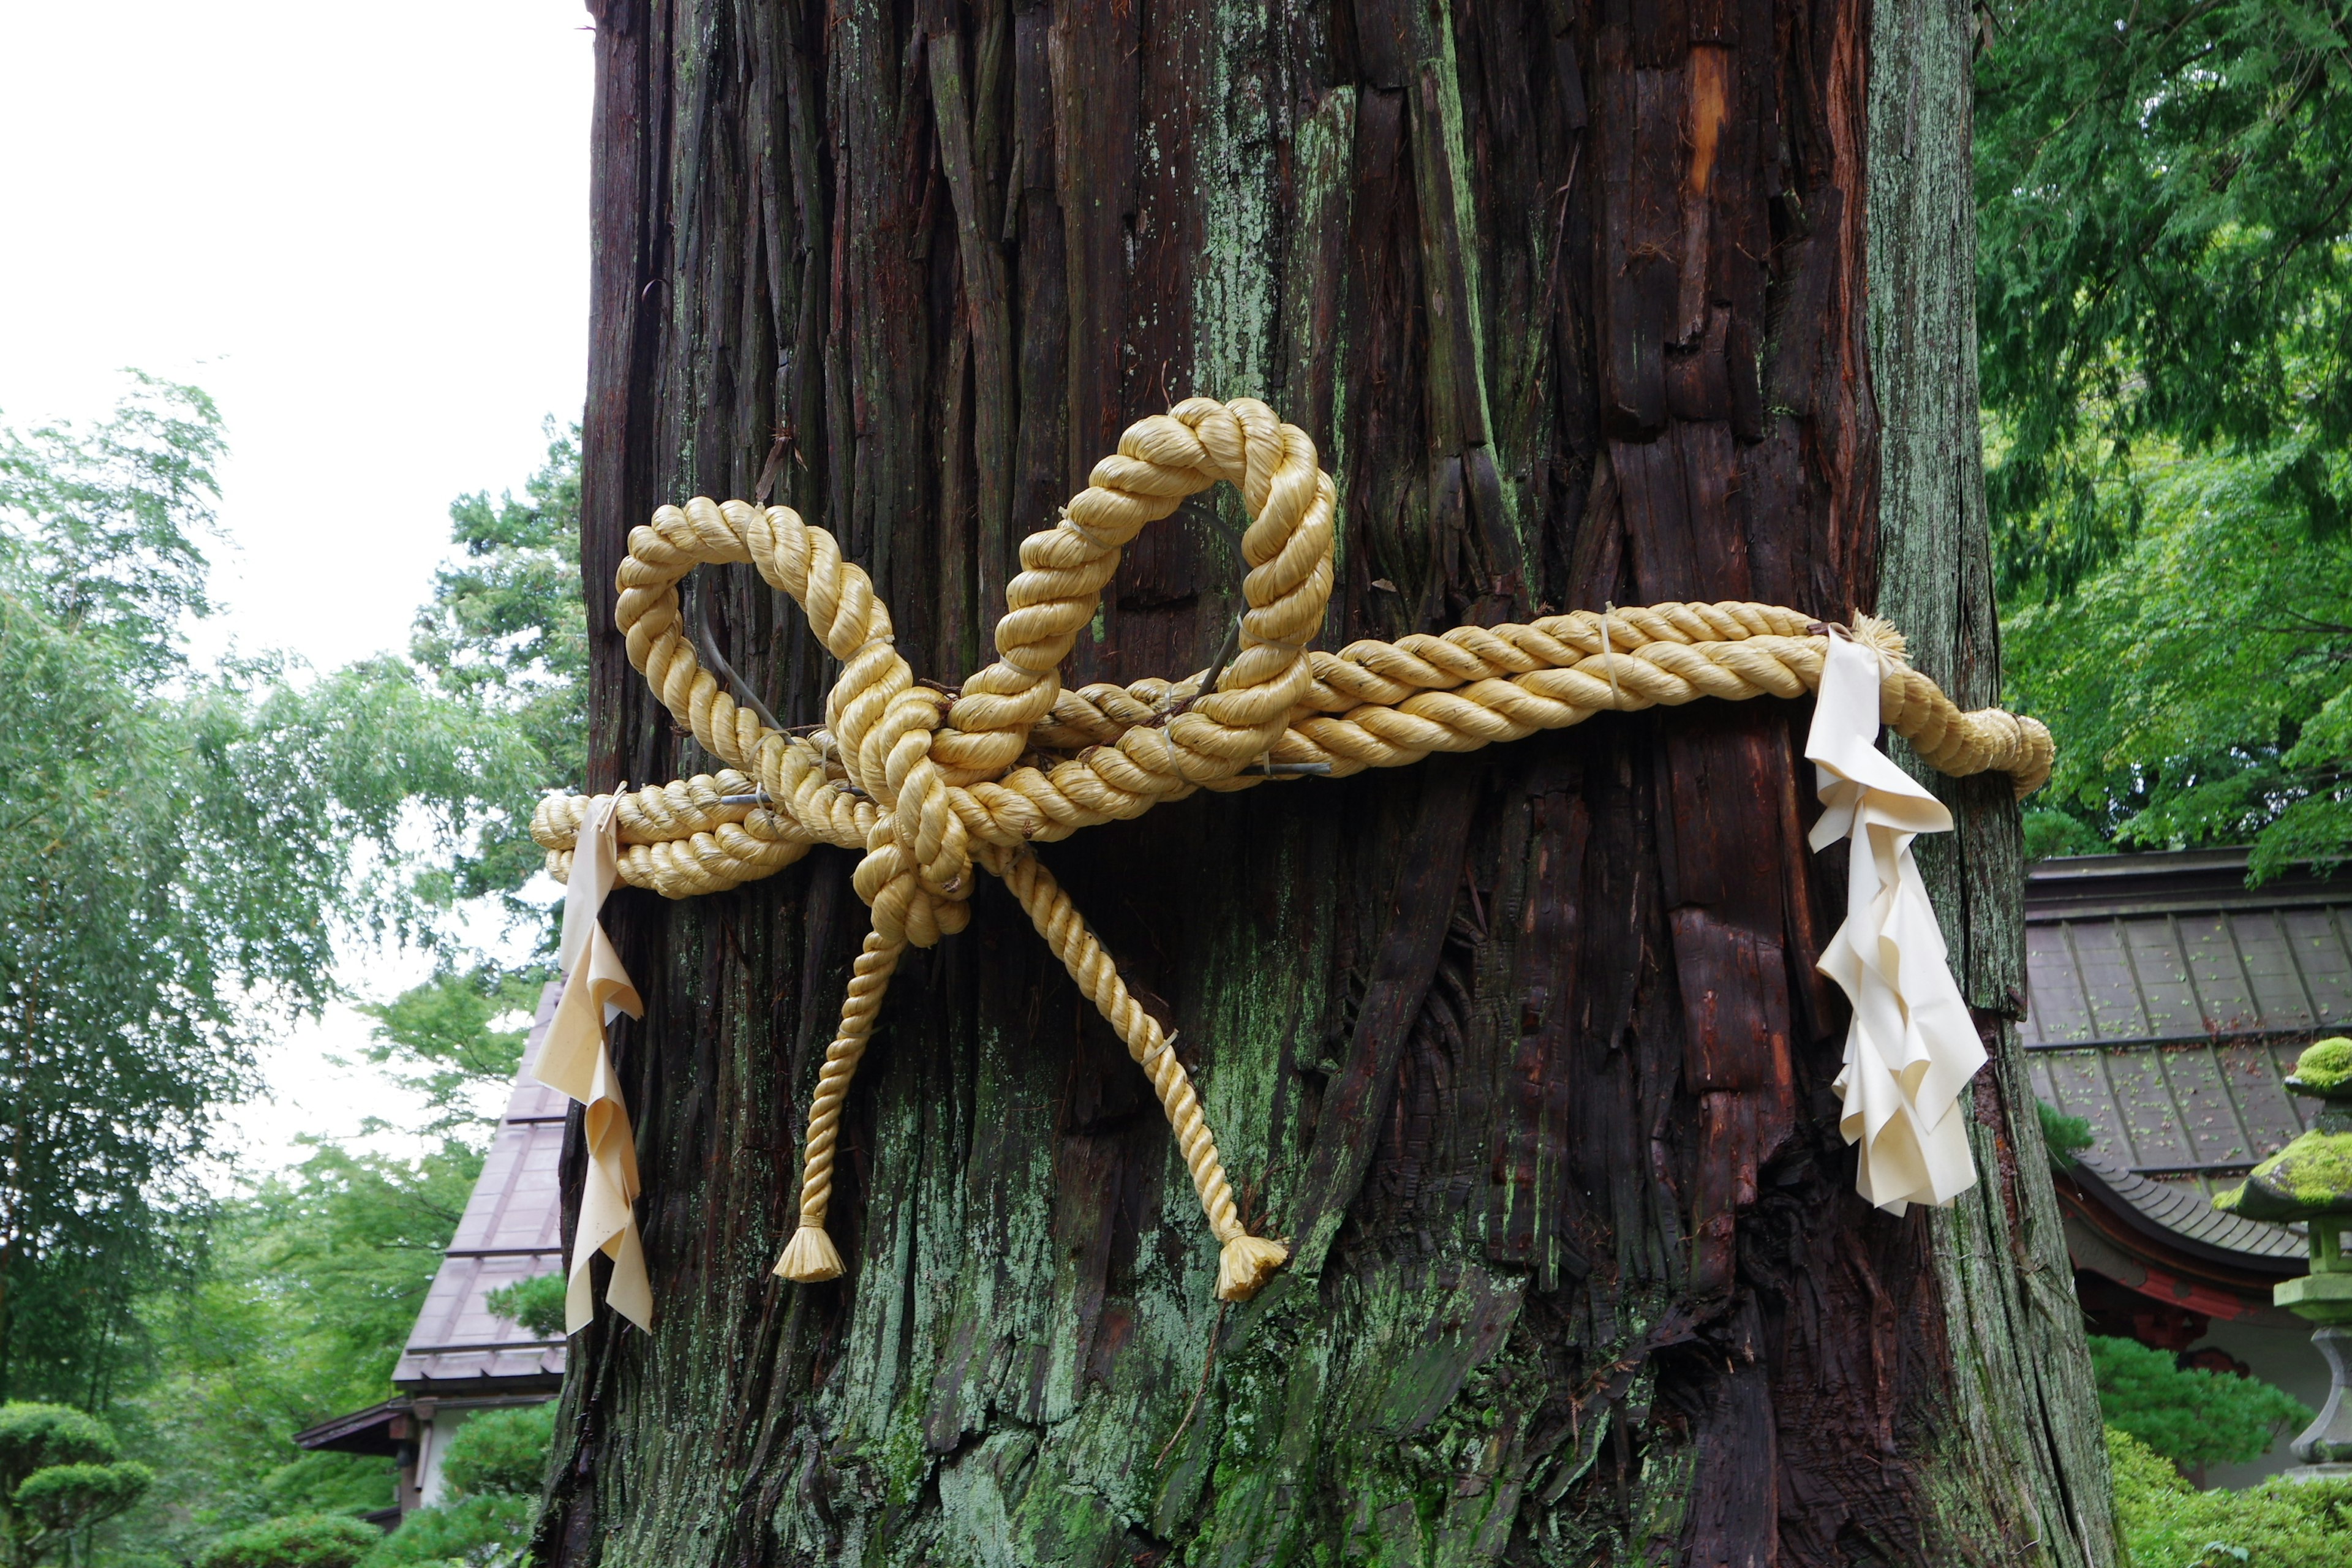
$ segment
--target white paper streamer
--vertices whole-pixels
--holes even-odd
[[[567,892],[558,961],[565,984],[535,1069],[537,1079],[582,1104],[588,1158],[569,1270],[566,1307],[566,1333],[575,1333],[593,1319],[590,1261],[601,1250],[614,1261],[605,1295],[610,1306],[642,1330],[651,1327],[652,1294],[633,1205],[640,1187],[630,1121],[611,1066],[604,1030],[621,1014],[642,1017],[642,1002],[597,918],[618,874],[614,795],[595,797],[581,826]]]
[[[1843,837],[1852,843],[1847,919],[1829,943],[1818,967],[1843,989],[1853,1005],[1843,1070],[1834,1086],[1843,1096],[1842,1132],[1848,1142],[1862,1142],[1856,1188],[1867,1200],[1899,1215],[1912,1201],[1945,1205],[1977,1180],[1958,1096],[1987,1058],[1948,963],[1948,950],[1909,846],[1917,835],[1951,830],[1949,810],[1874,746],[1880,727],[1881,658],[1866,647],[1832,636],[1805,753],[1817,766],[1817,788],[1825,811],[1810,837],[1816,851]]]

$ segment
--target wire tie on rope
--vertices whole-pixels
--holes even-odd
[[[1605,668],[1608,675],[1613,709],[1622,710],[1622,694],[1620,690],[1610,632],[1614,601],[1604,601],[1604,608],[1601,618],[1600,628]]]

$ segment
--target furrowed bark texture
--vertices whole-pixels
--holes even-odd
[[[1842,904],[1833,868],[1813,863],[1803,706],[1764,701],[1623,718],[1393,773],[1201,796],[1042,851],[1180,1042],[1254,1229],[1292,1238],[1296,1260],[1248,1307],[1214,1303],[1215,1251],[1148,1086],[996,886],[982,889],[971,929],[902,967],[845,1114],[832,1223],[851,1272],[814,1289],[768,1273],[794,1221],[800,1124],[864,924],[845,855],[825,849],[772,881],[678,906],[625,892],[605,916],[649,1005],[614,1041],[636,1122],[659,1321],[649,1336],[601,1322],[575,1342],[541,1560],[570,1565],[2111,1562],[2095,1432],[2035,1121],[2011,1044],[1979,1108],[1983,1196],[1948,1217],[1869,1211],[1834,1128],[1843,1006],[1812,968]],[[1874,20],[1864,0],[1683,0],[1664,5],[927,0],[898,5],[601,0],[584,574],[596,643],[592,775],[598,788],[707,767],[642,687],[610,627],[611,582],[630,528],[663,501],[773,488],[872,571],[918,673],[953,681],[979,663],[1021,535],[1045,523],[1129,420],[1191,394],[1262,396],[1315,437],[1341,487],[1341,572],[1325,645],[1611,602],[1756,597],[1840,617],[1881,597],[1915,619],[1927,668],[1980,701],[1995,679],[1968,340],[1966,60],[1951,0]],[[1070,679],[1180,676],[1209,662],[1239,605],[1233,496],[1200,500],[1131,549]],[[1956,792],[1969,827],[1942,872],[1973,995],[1996,1035],[2017,966],[2015,816],[1990,787]],[[788,723],[816,719],[832,670],[791,606],[740,567],[696,578],[688,600]],[[1876,382],[1925,433],[1880,432]]]
[[[1936,1273],[1949,1321],[1953,1404],[1939,1420],[1941,1469],[1933,1487],[1938,1554],[1949,1561],[2005,1561],[1999,1542],[2039,1541],[2050,1562],[2103,1564],[2115,1561],[2112,1488],[2083,1328],[2032,1089],[2014,1026],[2025,1000],[2020,821],[2001,779],[1943,780],[1895,742],[1898,753],[1956,812],[1958,832],[1921,843],[1918,854],[1991,1061],[1972,1089],[1972,1146],[1985,1181],[1933,1221]],[[1952,261],[1977,252],[1969,148],[1971,5],[1966,0],[1876,0],[1870,109],[1870,311],[1874,376],[1883,407],[1881,610],[1908,632],[1914,662],[1968,708],[2000,701],[1999,644],[1978,426],[1977,346],[1972,271]]]

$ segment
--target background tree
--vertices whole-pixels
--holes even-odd
[[[1616,720],[1392,775],[1199,797],[1044,852],[1185,1048],[1256,1227],[1293,1238],[1297,1261],[1249,1308],[1219,1310],[1180,1164],[1132,1067],[995,889],[977,898],[972,930],[903,968],[847,1113],[833,1214],[852,1272],[805,1290],[767,1273],[791,1226],[799,1121],[863,921],[839,855],[685,906],[624,895],[606,917],[649,1005],[617,1047],[636,1122],[659,1315],[650,1340],[602,1322],[575,1340],[542,1551],[561,1564],[965,1561],[1936,1562],[1990,1560],[2031,1541],[2053,1563],[2112,1563],[2104,1452],[2032,1096],[2006,1027],[2019,976],[2016,816],[1996,780],[1947,787],[1967,826],[1933,863],[1965,984],[1998,1058],[1973,1098],[1981,1187],[1948,1215],[1869,1213],[1832,1127],[1840,1015],[1811,967],[1839,907],[1802,846],[1801,707],[1756,704]],[[1330,642],[1606,603],[1740,596],[1893,614],[1927,669],[1968,703],[1998,695],[1990,568],[1978,477],[1965,6],[1918,3],[1666,6],[1014,4],[651,5],[599,2],[593,351],[582,497],[593,787],[698,767],[612,633],[611,580],[629,531],[662,501],[767,489],[835,531],[875,578],[918,671],[950,680],[975,666],[1022,535],[1046,521],[1129,420],[1192,392],[1264,396],[1315,436],[1342,488],[1344,543]],[[1232,624],[1238,572],[1204,513],[1217,496],[1137,542],[1069,670],[1073,681],[1202,668]],[[687,605],[788,723],[815,721],[830,673],[787,605],[743,571],[699,574]]]
[[[0,1546],[9,1568],[35,1568],[93,1526],[126,1510],[149,1489],[153,1476],[143,1465],[123,1461],[119,1442],[106,1424],[78,1409],[34,1403],[11,1402],[0,1406]]]
[[[577,776],[583,741],[563,705],[577,702],[576,448],[551,427],[546,462],[521,497],[462,496],[451,510],[457,560],[437,583],[410,652],[319,675],[269,656],[210,664],[187,656],[185,632],[213,608],[204,590],[220,427],[202,393],[141,379],[110,421],[0,435],[0,700],[16,718],[0,740],[0,1373],[15,1390],[50,1394],[111,1415],[163,1479],[107,1533],[131,1562],[182,1562],[214,1537],[261,1520],[387,1505],[390,1477],[382,1463],[291,1450],[291,1431],[386,1395],[390,1371],[482,1160],[479,1093],[510,1081],[540,971],[498,969],[453,942],[445,918],[457,901],[495,892],[535,935],[545,913],[511,897],[530,869],[511,849],[540,788]],[[251,1089],[252,1047],[264,1032],[335,994],[336,955],[385,935],[440,947],[447,966],[417,990],[377,1006],[376,1058],[425,1098],[422,1155],[405,1161],[329,1146],[242,1198],[213,1200],[195,1183],[222,1110]]]
[[[275,658],[194,665],[184,652],[187,625],[210,611],[204,582],[220,437],[213,405],[196,390],[142,380],[107,424],[0,434],[0,701],[15,718],[0,736],[0,1388],[105,1407],[119,1371],[142,1353],[138,1297],[180,1267],[201,1201],[193,1184],[222,1107],[250,1090],[253,1046],[270,1025],[320,1006],[331,994],[338,942],[432,938],[452,879],[412,837],[457,842],[524,797],[546,770],[528,734],[490,704],[458,700],[405,664],[380,660],[310,681]]]
[[[389,1377],[479,1168],[485,1146],[480,1099],[510,1084],[543,972],[535,961],[512,970],[452,947],[443,972],[388,1002],[362,1005],[378,1025],[367,1056],[424,1100],[425,1153],[408,1160],[322,1145],[302,1163],[203,1216],[203,1268],[193,1281],[149,1295],[139,1308],[153,1363],[131,1390],[124,1421],[163,1471],[154,1502],[124,1522],[122,1550],[177,1562],[211,1542],[232,1542],[247,1556],[336,1551],[349,1532],[321,1531],[319,1520],[390,1506],[392,1476],[383,1461],[292,1449],[293,1431],[390,1394]],[[512,823],[525,818],[541,788],[577,779],[585,742],[565,704],[577,705],[582,608],[576,584],[577,447],[571,434],[551,432],[547,459],[522,496],[463,495],[450,508],[456,562],[438,575],[405,664],[383,659],[341,676],[356,687],[387,685],[469,714],[468,722],[503,731],[526,765],[477,782],[488,799],[474,837],[443,840],[442,858],[409,863],[411,881],[439,899],[499,898],[527,932],[545,929],[544,909],[515,896],[538,864],[515,855]],[[510,1547],[519,1505],[488,1504],[487,1546]]]
[[[432,600],[419,611],[409,660],[443,697],[499,720],[530,744],[534,764],[524,773],[479,781],[498,811],[451,863],[452,891],[460,898],[498,897],[510,918],[531,926],[544,923],[545,909],[515,897],[541,863],[527,836],[514,832],[547,789],[578,787],[584,763],[586,641],[584,606],[578,593],[580,458],[577,430],[548,420],[545,461],[525,484],[521,498],[505,492],[494,503],[485,491],[459,497],[451,506],[451,538],[458,557],[436,574]]]
[[[2096,0],[1982,5],[1984,46],[1978,67],[1980,314],[2000,582],[2016,612],[2009,651],[2020,699],[2050,720],[2060,739],[2061,773],[2030,821],[2037,851],[2253,841],[2258,877],[2296,859],[2336,860],[2352,845],[2352,635],[2342,611],[2352,552],[2352,10],[2340,0],[2158,0],[2120,7]]]

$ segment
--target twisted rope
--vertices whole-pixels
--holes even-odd
[[[1192,399],[1133,425],[1053,526],[1028,537],[994,637],[998,658],[951,695],[920,684],[896,647],[888,610],[831,534],[788,509],[697,499],[633,531],[614,614],[634,667],[722,770],[620,796],[621,879],[676,899],[724,890],[775,873],[821,842],[863,852],[853,882],[873,918],[811,1111],[800,1227],[777,1268],[793,1280],[832,1279],[843,1266],[824,1230],[838,1111],[899,954],[964,928],[977,866],[1007,881],[1042,934],[1151,1079],[1222,1247],[1219,1296],[1246,1300],[1286,1253],[1243,1229],[1197,1097],[1159,1025],[1141,1010],[1066,895],[1026,848],[1204,788],[1231,791],[1265,782],[1265,764],[1309,764],[1338,777],[1565,728],[1602,711],[1810,692],[1820,685],[1829,626],[1791,609],[1740,602],[1615,608],[1313,651],[1333,584],[1334,487],[1307,437],[1259,402]],[[1243,539],[1245,603],[1235,656],[1213,673],[1065,690],[1058,673],[1134,535],[1221,479],[1240,489],[1253,520]],[[738,701],[700,659],[682,618],[677,584],[698,565],[740,562],[793,597],[841,668],[816,733],[788,735]],[[1853,633],[1883,652],[1882,718],[1944,773],[2009,773],[2021,796],[2047,780],[2053,746],[2042,725],[1994,709],[1966,712],[1907,665],[1894,629],[1860,616]],[[587,801],[551,795],[531,823],[553,876],[564,880]]]

